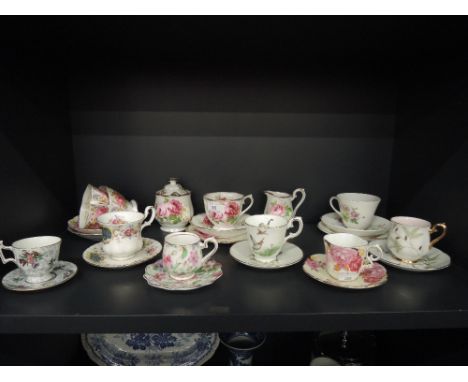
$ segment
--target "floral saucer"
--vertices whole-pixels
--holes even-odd
[[[291,243],[285,243],[281,251],[276,260],[268,263],[261,262],[255,259],[251,251],[247,241],[243,241],[230,246],[230,255],[237,261],[248,266],[261,269],[279,269],[291,266],[301,261],[303,257],[303,251],[297,246]]]
[[[55,274],[55,277],[42,283],[30,283],[25,280],[24,273],[19,269],[13,270],[3,277],[2,281],[2,285],[7,289],[15,291],[24,292],[35,291],[52,288],[66,282],[75,276],[78,270],[76,265],[67,261],[58,261],[52,273]]]
[[[98,241],[102,240],[102,230],[100,229],[85,229],[79,228],[78,221],[79,217],[75,215],[75,217],[69,220],[68,221],[68,231],[80,237],[91,240]]]
[[[132,267],[146,262],[154,258],[161,252],[162,246],[158,241],[147,238],[143,238],[143,248],[134,254],[131,258],[122,260],[116,260],[105,254],[102,248],[102,242],[93,245],[85,250],[82,256],[85,261],[90,264],[97,267],[115,269]]]
[[[187,280],[176,280],[170,277],[164,270],[162,260],[158,260],[158,261],[147,266],[145,270],[144,278],[150,286],[161,289],[172,291],[185,291],[198,289],[212,284],[223,275],[221,264],[214,260],[209,260],[202,268],[198,270],[192,278]]]
[[[328,227],[320,221],[317,225],[317,227],[320,231],[324,233],[329,234],[337,233]],[[366,240],[382,239],[386,239],[388,236],[387,232],[386,234],[385,232],[384,234],[376,236],[369,237],[365,237]]]
[[[348,233],[356,235],[362,237],[373,237],[385,234],[391,229],[392,223],[388,220],[379,216],[375,216],[369,228],[365,229],[355,229],[346,227],[342,222],[338,214],[333,212],[325,214],[321,217],[321,221],[325,226],[329,228],[336,233]]]
[[[368,245],[379,245],[383,251],[383,256],[380,261],[388,265],[404,270],[416,272],[427,272],[439,270],[449,267],[451,263],[451,259],[450,256],[438,249],[433,247],[430,249],[429,253],[416,262],[406,262],[395,257],[389,250],[386,243],[386,240],[375,240]],[[371,247],[370,252],[375,251]]]
[[[226,235],[217,235],[199,228],[193,225],[189,225],[186,230],[188,232],[195,233],[203,239],[210,237],[215,237],[219,244],[230,244],[245,240],[246,240],[246,234],[245,230],[240,233],[236,233],[230,236]]]
[[[303,265],[303,269],[306,274],[318,281],[328,285],[348,289],[368,289],[377,287],[385,283],[388,278],[386,269],[381,264],[373,263],[372,267],[364,270],[356,280],[350,281],[339,281],[330,276],[326,270],[325,263],[326,258],[324,254],[314,254],[309,257]]]
[[[245,232],[246,229],[244,223],[246,218],[251,215],[246,214],[242,215],[239,220],[234,227],[230,228],[218,228],[211,223],[207,217],[205,213],[194,215],[191,220],[191,224],[197,228],[210,233],[219,237],[227,237]]]

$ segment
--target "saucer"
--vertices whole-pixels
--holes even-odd
[[[212,234],[220,237],[224,237],[243,232],[246,230],[244,223],[246,218],[251,215],[246,214],[242,215],[237,222],[234,227],[230,228],[221,228],[214,226],[206,217],[206,213],[201,213],[203,214],[198,214],[192,217],[191,224],[197,228],[203,230],[204,232],[208,232]]]
[[[372,267],[364,270],[355,281],[340,281],[335,279],[328,274],[325,267],[325,260],[326,258],[324,254],[314,254],[309,257],[303,265],[303,269],[306,274],[318,281],[328,285],[348,289],[368,289],[377,287],[385,283],[388,278],[386,269],[381,264],[373,263]]]
[[[288,267],[301,261],[303,257],[303,251],[297,246],[291,243],[286,242],[276,260],[268,263],[261,262],[255,259],[251,251],[247,241],[243,241],[230,246],[230,255],[237,261],[248,266],[261,269],[278,269]]]
[[[78,216],[75,216],[75,217],[69,220],[68,221],[68,231],[80,237],[91,240],[98,241],[102,240],[102,230],[100,229],[85,229],[79,228],[78,221]]]
[[[170,277],[164,270],[162,260],[159,260],[154,263],[147,266],[145,270],[144,278],[150,286],[161,289],[172,291],[185,291],[197,289],[212,284],[223,275],[221,264],[214,260],[209,260],[202,268],[197,271],[191,279],[185,280],[176,280]]]
[[[56,266],[52,272],[56,277],[41,283],[30,283],[26,281],[23,272],[19,269],[13,270],[3,277],[2,283],[5,288],[10,290],[22,292],[37,291],[54,287],[64,283],[74,277],[78,269],[76,265],[67,261],[57,261]]]
[[[370,242],[370,245],[379,245],[383,251],[383,258],[379,261],[399,269],[417,272],[427,272],[439,270],[449,267],[451,262],[450,256],[438,249],[433,247],[430,249],[429,253],[416,262],[406,262],[397,258],[389,251],[385,240],[378,240]],[[375,249],[370,248],[369,252],[374,253]]]
[[[193,225],[189,225],[185,231],[188,232],[195,233],[203,239],[210,237],[215,237],[219,244],[230,244],[245,240],[246,240],[246,232],[242,231],[239,233],[235,232],[231,235],[219,235],[216,233],[208,232]]]
[[[85,261],[90,264],[97,267],[115,269],[122,268],[126,268],[141,264],[157,256],[163,247],[158,241],[147,238],[143,238],[143,248],[127,259],[120,260],[112,259],[109,255],[105,254],[102,248],[102,242],[92,245],[85,250],[82,256]]]
[[[320,231],[324,233],[329,234],[338,233],[327,227],[321,220],[317,225],[317,227]],[[367,240],[386,239],[388,237],[388,233],[384,233],[384,234],[376,236],[369,237],[365,237],[366,241]]]
[[[325,214],[321,217],[321,221],[325,226],[329,228],[333,231],[337,233],[348,233],[356,235],[362,237],[369,237],[378,236],[386,233],[391,229],[392,223],[388,220],[379,216],[375,216],[369,228],[365,229],[355,229],[346,227],[342,222],[338,214],[333,212]]]

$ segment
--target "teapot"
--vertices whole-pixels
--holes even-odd
[[[288,220],[294,217],[298,209],[304,201],[306,194],[304,188],[296,188],[292,194],[283,192],[273,191],[265,191],[267,198],[266,204],[264,212],[266,214],[281,216],[287,218]],[[293,202],[300,193],[302,196],[293,209]]]

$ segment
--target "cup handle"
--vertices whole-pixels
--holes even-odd
[[[372,266],[372,263],[376,261],[379,261],[383,256],[383,252],[382,248],[378,245],[369,245],[371,246],[367,246],[367,258],[368,262],[367,267]],[[379,254],[377,255],[369,251],[370,248],[375,248],[378,250]]]
[[[429,248],[432,248],[434,244],[435,244],[441,240],[446,236],[447,232],[447,225],[444,223],[440,223],[433,225],[430,230],[430,234],[434,233],[434,232],[438,231],[438,227],[442,229],[442,233],[437,237],[430,242]]]
[[[215,254],[218,249],[218,244],[217,240],[213,237],[209,237],[201,243],[200,244],[202,249],[203,249],[207,248],[209,243],[213,243],[214,247],[209,253],[204,256],[201,263],[204,264]]]
[[[248,194],[250,195],[246,195],[243,199],[243,201],[244,203],[246,199],[250,199],[250,203],[244,210],[243,209],[239,215],[239,217],[245,214],[252,206],[254,202],[254,200],[252,194]]]
[[[144,219],[146,219],[151,211],[151,216],[149,220],[143,223],[141,227],[140,232],[146,227],[150,225],[151,225],[155,218],[156,211],[154,207],[152,206],[148,206],[145,208],[144,215]]]
[[[339,205],[339,201],[337,197],[336,196],[332,196],[329,200],[329,203],[331,207],[335,212],[336,213],[341,217],[342,217],[342,215],[338,208],[337,210],[336,208],[333,204],[333,202],[335,199],[338,203]]]
[[[293,227],[295,221],[299,222],[298,223],[298,228],[296,231],[296,232],[291,233],[286,236],[283,243],[285,243],[291,239],[292,239],[300,235],[303,229],[303,222],[301,217],[294,217],[294,218],[290,220],[288,224],[287,229],[289,229]]]
[[[303,188],[299,188],[293,191],[293,196],[291,201],[294,201],[298,195],[299,194],[303,195],[302,196],[300,200],[298,202],[292,213],[292,217],[294,217],[295,216],[297,211],[304,201],[306,196],[305,189]]]
[[[19,266],[15,258],[6,258],[3,253],[3,249],[7,250],[12,251],[12,247],[3,245],[3,241],[0,241],[0,258],[3,264],[5,264],[9,262],[13,262],[15,265]]]

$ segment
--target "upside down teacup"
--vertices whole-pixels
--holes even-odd
[[[49,236],[39,236],[14,241],[11,246],[5,246],[0,240],[0,258],[3,263],[12,262],[18,266],[25,276],[26,282],[31,283],[39,283],[47,281],[55,277],[53,271],[59,256],[61,241],[61,237]],[[1,250],[9,250],[13,252],[15,258],[6,258]]]
[[[142,249],[143,245],[143,241],[141,233],[143,229],[151,224],[155,217],[155,210],[153,206],[147,206],[144,213],[139,212],[127,211],[110,212],[99,216],[98,221],[102,228],[103,239],[102,244],[103,251],[111,257],[117,260],[121,260],[129,258],[135,253]],[[151,215],[148,221],[143,222]]]
[[[340,216],[343,223],[347,228],[362,229],[367,229],[373,221],[375,212],[381,200],[380,197],[374,195],[359,193],[341,193],[330,198],[329,203],[332,209]],[[338,200],[338,209],[333,205],[334,200]]]
[[[280,216],[263,214],[261,215],[254,215],[250,216],[244,221],[247,229],[248,242],[252,253],[257,261],[265,263],[274,261],[280,253],[282,248],[287,241],[300,235],[303,228],[303,222],[301,217],[295,217],[290,220]],[[298,229],[293,233],[287,234],[288,229],[292,228],[296,221],[298,224]]]
[[[166,273],[172,278],[178,280],[186,280],[192,278],[197,271],[202,268],[205,263],[215,254],[218,248],[218,243],[216,239],[211,237],[203,241],[198,235],[186,232],[178,232],[166,235],[163,250],[163,267]],[[209,242],[215,246],[209,253],[203,256],[202,250],[208,247]]]
[[[417,261],[428,253],[435,243],[445,237],[447,228],[446,223],[440,223],[433,225],[428,221],[414,217],[398,216],[391,219],[393,226],[387,238],[387,246],[393,255],[402,260],[408,262],[413,262]],[[440,235],[431,241],[430,235],[438,230],[439,228],[443,231]]]
[[[204,195],[204,203],[206,215],[215,228],[224,229],[229,229],[235,227],[240,217],[246,213],[253,205],[253,196],[250,194],[245,196],[242,194],[235,192],[212,192]],[[242,209],[244,203],[248,198],[250,202],[246,208]]]
[[[364,269],[371,267],[373,262],[378,260],[382,257],[383,253],[382,249],[377,245],[371,245],[365,240],[355,235],[347,233],[337,233],[324,235],[324,242],[326,258],[326,270],[332,277],[340,281],[351,281],[356,280]],[[379,256],[369,252],[369,248],[375,248],[379,251]]]

